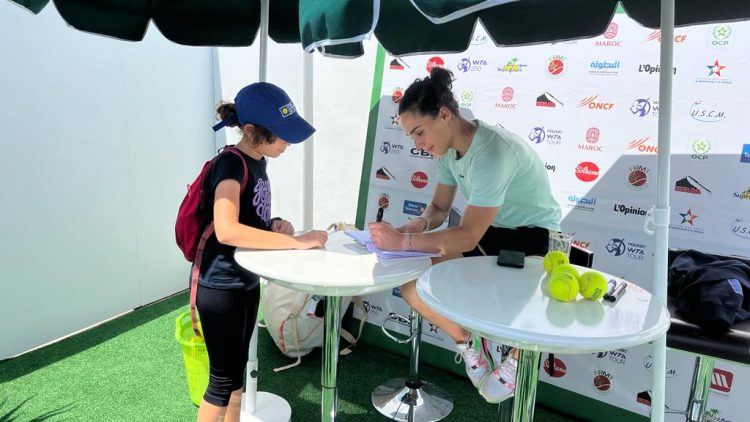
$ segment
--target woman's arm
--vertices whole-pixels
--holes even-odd
[[[214,206],[214,226],[217,239],[222,244],[253,249],[306,249],[323,246],[327,239],[327,233],[323,231],[312,231],[297,237],[271,231],[262,230],[239,223],[239,200],[241,187],[239,182],[233,179],[225,179],[218,184],[215,191]]]
[[[430,203],[420,216],[411,220],[398,228],[396,230],[402,233],[418,233],[438,227],[443,223],[448,216],[455,197],[456,187],[438,183]]]
[[[459,226],[442,230],[426,233],[405,235],[406,239],[401,240],[407,243],[403,249],[438,252],[442,255],[452,255],[470,251],[475,248],[499,211],[499,207],[487,207],[467,206],[464,210]]]

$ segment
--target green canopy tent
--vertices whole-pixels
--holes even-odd
[[[141,40],[151,21],[170,40],[183,45],[244,46],[252,44],[261,28],[261,80],[265,80],[265,34],[280,43],[301,43],[306,52],[319,51],[328,56],[355,57],[363,54],[362,41],[374,35],[389,53],[397,55],[431,52],[461,52],[468,48],[474,28],[480,21],[496,45],[521,45],[597,36],[604,33],[617,7],[621,5],[630,17],[647,27],[660,28],[664,39],[673,39],[674,27],[702,23],[750,19],[750,2],[743,0],[579,0],[274,0],[268,5],[268,0],[139,0],[54,0],[55,5],[67,23],[77,29],[131,41]],[[650,217],[655,236],[654,295],[666,303],[669,208],[669,169],[672,99],[672,72],[660,72],[657,204]],[[666,368],[666,341],[663,337],[654,343],[652,420],[662,421],[664,405],[664,372]],[[661,43],[661,68],[673,68],[672,43]],[[50,0],[10,0],[35,13],[41,11]],[[310,98],[312,82],[309,57],[305,61],[305,99]],[[308,196],[304,201],[306,227],[311,221],[312,203]],[[311,166],[305,169],[306,187],[311,187]],[[306,161],[310,161],[311,149],[305,149]],[[309,112],[309,103],[304,109]]]
[[[462,52],[468,47],[476,22],[481,21],[496,45],[519,45],[597,36],[604,32],[619,3],[631,17],[647,27],[658,28],[660,24],[660,2],[651,0],[345,0],[274,0],[269,3],[268,35],[278,43],[301,43],[308,53],[318,47],[328,54],[351,57],[362,54],[361,41],[373,34],[389,53],[396,55],[425,52]],[[247,46],[253,43],[261,24],[261,0],[95,0],[54,0],[54,4],[65,21],[76,29],[130,41],[142,40],[151,21],[170,40],[178,44],[198,46]],[[675,20],[676,26],[750,18],[750,6],[745,0],[676,0]],[[51,0],[10,0],[37,14],[49,4]]]

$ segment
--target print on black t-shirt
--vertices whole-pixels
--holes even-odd
[[[222,289],[240,289],[249,290],[257,286],[259,282],[259,277],[243,268],[236,263],[233,257],[236,247],[219,244],[214,233],[207,241],[203,254],[203,259],[200,271],[199,284],[206,287]],[[265,157],[258,161],[243,153],[248,172],[248,180],[245,188],[240,195],[239,223],[264,230],[270,230],[271,208],[271,191],[266,169],[267,162]],[[240,158],[233,154],[223,154],[217,160],[212,167],[208,180],[209,184],[206,197],[207,215],[213,217],[213,205],[215,189],[222,180],[232,179],[241,184],[244,172]]]

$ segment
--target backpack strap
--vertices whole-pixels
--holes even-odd
[[[202,261],[202,254],[207,240],[214,232],[214,225],[212,221],[204,231],[197,248],[195,261],[192,267],[191,272],[190,299],[190,312],[193,331],[199,337],[203,337],[197,325],[197,312],[196,308],[197,290],[200,269]],[[249,178],[247,163],[239,150],[233,146],[227,146],[221,150],[219,154],[212,162],[212,166],[221,154],[225,152],[233,153],[240,158],[243,166],[243,178],[241,184],[241,188],[240,195],[244,192]]]
[[[295,298],[290,314],[285,321],[291,322],[291,327],[294,343],[297,353],[297,357],[296,361],[288,365],[278,367],[273,369],[274,372],[280,372],[300,365],[301,363],[298,328],[298,322],[300,314],[304,305],[310,296],[310,294],[298,293]]]
[[[340,351],[340,355],[345,356],[352,352],[352,347],[354,347],[360,338],[362,334],[365,323],[368,315],[362,300],[360,296],[353,296],[352,301],[355,306],[359,308],[363,316],[360,322],[358,333],[356,338],[344,328],[341,327],[340,334],[350,345]]]
[[[193,330],[197,337],[203,337],[197,325],[196,307],[197,289],[200,269],[202,261],[202,254],[206,241],[214,233],[214,225],[212,221],[204,231],[201,237],[196,254],[196,258],[191,271],[190,302],[190,313]]]

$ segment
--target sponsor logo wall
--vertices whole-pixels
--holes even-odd
[[[603,35],[592,39],[512,48],[496,47],[480,25],[467,52],[452,55],[388,56],[385,61],[375,135],[365,219],[373,222],[378,204],[386,206],[384,219],[397,226],[418,215],[430,201],[437,180],[436,161],[428,154],[415,148],[411,139],[402,132],[396,111],[404,90],[413,79],[425,77],[433,66],[443,66],[455,74],[453,90],[463,115],[510,129],[535,149],[545,164],[555,196],[563,212],[562,230],[575,235],[575,242],[595,252],[595,268],[632,280],[647,289],[652,289],[653,241],[642,229],[646,214],[656,201],[659,99],[659,47],[662,42],[675,43],[672,141],[670,247],[700,249],[707,252],[750,256],[750,136],[746,129],[750,108],[750,30],[748,22],[679,28],[672,40],[662,40],[660,32],[642,27],[619,13]],[[650,349],[648,345],[587,355],[557,355],[539,372],[541,380],[646,416],[650,405]],[[739,421],[746,417],[737,392],[750,389],[750,369],[726,365],[717,367],[707,414],[709,420]],[[683,353],[668,353],[666,404],[673,409],[684,406],[692,373],[692,357]],[[368,296],[371,310],[368,321],[379,326],[391,311],[406,314],[410,311],[395,291]],[[425,320],[423,340],[453,351],[451,340],[439,330],[433,332]],[[459,194],[454,206],[460,210],[466,202]]]

